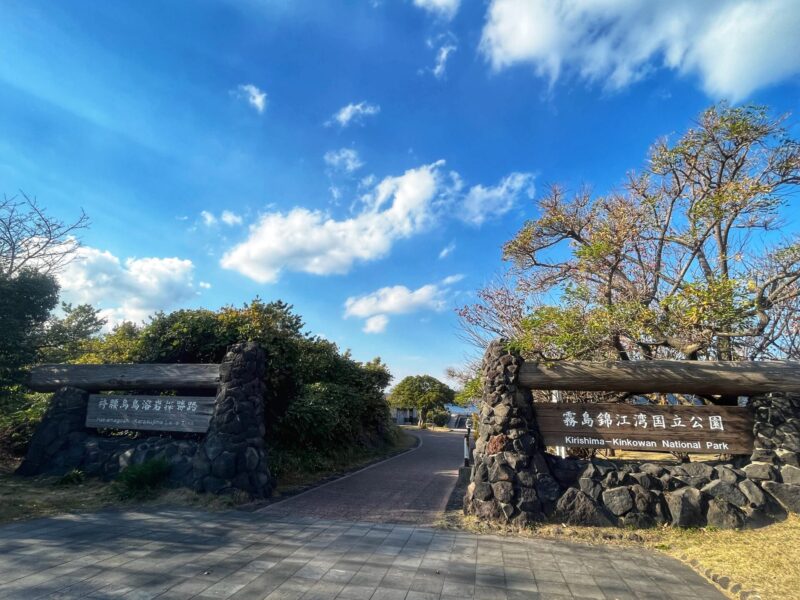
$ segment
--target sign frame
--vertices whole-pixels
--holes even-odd
[[[207,432],[214,410],[216,398],[212,396],[159,396],[90,394],[88,402],[85,424],[86,428],[203,433]]]
[[[544,444],[548,446],[565,446],[652,452],[680,452],[714,454],[751,454],[754,446],[754,415],[749,407],[706,405],[670,405],[614,403],[534,403],[533,407]]]

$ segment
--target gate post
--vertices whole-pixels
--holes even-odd
[[[264,400],[266,364],[265,352],[255,342],[232,344],[220,367],[220,379],[214,412],[207,435],[199,446],[193,464],[195,490],[216,493],[237,488],[256,497],[269,497],[275,482],[269,472],[265,439]]]
[[[561,491],[549,468],[533,410],[531,392],[520,385],[518,375],[524,361],[520,355],[507,350],[505,340],[496,340],[489,345],[484,356],[482,367],[483,392],[480,404],[479,435],[475,451],[475,463],[464,500],[464,512],[488,519],[523,524],[542,520],[552,512]]]

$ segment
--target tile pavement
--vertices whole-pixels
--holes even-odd
[[[260,511],[273,518],[301,516],[344,521],[365,521],[417,525],[432,525],[441,516],[458,476],[458,468],[463,462],[463,433],[417,431],[413,433],[423,442],[418,448],[385,461],[346,477],[341,478],[279,503],[268,506]]]
[[[402,524],[333,520],[230,511],[214,513],[185,509],[163,509],[150,512],[106,512],[39,519],[0,527],[0,599],[93,599],[122,598],[130,600],[168,599],[309,600],[464,600],[692,599],[713,600],[725,597],[687,566],[666,557],[639,550],[591,547],[552,541],[492,537]]]

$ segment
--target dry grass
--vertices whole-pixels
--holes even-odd
[[[249,503],[251,499],[246,494],[219,496],[208,494],[199,494],[186,489],[163,489],[147,500],[122,500],[113,491],[111,483],[89,478],[82,483],[74,485],[58,485],[59,477],[21,477],[12,475],[20,460],[7,456],[0,456],[0,524],[20,520],[66,513],[90,512],[113,507],[118,509],[166,506],[185,506],[201,508],[208,510],[223,510]],[[284,478],[276,491],[276,495],[288,495],[299,490],[406,450],[414,446],[417,440],[414,436],[401,432],[395,445],[375,452],[366,452],[336,471],[299,474]]]
[[[696,571],[705,576],[707,571],[730,578],[731,584],[740,583],[743,590],[758,592],[763,600],[800,600],[800,515],[791,515],[784,521],[761,529],[741,531],[717,530],[712,528],[686,529],[668,527],[639,530],[568,526],[548,524],[522,529],[510,526],[494,525],[451,511],[437,525],[444,528],[464,529],[482,534],[507,535],[544,538],[599,545],[642,547],[659,551],[690,564]],[[732,598],[739,597],[728,590],[721,590]]]
[[[110,483],[88,478],[84,483],[72,485],[58,485],[58,477],[19,477],[8,474],[0,474],[0,523],[67,513],[89,512],[107,508],[134,508],[174,505],[200,507],[210,510],[219,510],[229,508],[248,501],[248,499],[235,496],[215,496],[198,494],[189,490],[165,489],[148,500],[122,501],[113,491]]]

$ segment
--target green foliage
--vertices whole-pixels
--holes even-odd
[[[2,323],[2,335],[0,335],[0,391],[21,380],[24,369],[35,361],[38,349],[44,332],[43,327],[58,300],[58,286],[54,277],[29,270],[22,270],[13,278],[0,273],[0,323]]]
[[[166,482],[171,469],[170,465],[164,459],[153,459],[137,465],[131,465],[121,471],[113,483],[113,489],[119,498],[124,500],[145,499],[153,496]]]
[[[132,363],[140,359],[143,355],[140,338],[142,328],[130,322],[124,322],[115,326],[111,332],[101,337],[93,338],[84,343],[81,356],[74,362],[90,364]]]
[[[0,450],[15,456],[23,455],[36,427],[41,420],[47,408],[50,394],[28,393],[20,386],[14,386],[0,391]]]
[[[789,207],[800,183],[800,142],[792,139],[782,117],[774,118],[764,106],[731,107],[723,102],[702,112],[694,126],[676,140],[657,140],[642,173],[632,173],[618,190],[601,197],[584,188],[569,198],[558,185],[539,199],[538,217],[529,221],[503,247],[503,258],[511,263],[515,293],[510,295],[484,290],[477,295],[484,301],[459,311],[468,334],[478,329],[513,340],[513,348],[538,359],[580,359],[597,360],[675,358],[730,360],[799,357],[800,343],[796,325],[800,312],[800,242],[768,234],[779,230],[781,211]],[[765,247],[764,239],[772,240],[775,247]]]
[[[383,393],[392,376],[379,358],[365,364],[355,361],[331,342],[304,334],[302,319],[292,311],[292,306],[279,301],[267,303],[257,298],[241,307],[226,306],[217,311],[203,309],[181,310],[169,314],[159,313],[143,326],[124,323],[105,336],[89,341],[79,362],[213,363],[221,361],[230,345],[242,341],[257,341],[267,354],[265,421],[269,439],[277,452],[289,455],[313,454],[324,456],[346,447],[374,446],[388,435],[389,412]]]
[[[63,486],[71,486],[78,485],[82,484],[85,480],[85,474],[81,470],[77,469],[72,469],[61,477],[56,483],[56,485]]]
[[[63,317],[51,318],[47,324],[39,351],[38,362],[49,363],[64,363],[77,361],[86,351],[88,343],[97,335],[106,323],[105,319],[101,318],[98,310],[87,304],[79,305],[74,307],[67,303],[62,303]]]
[[[375,445],[370,446],[348,445],[332,446],[323,451],[311,451],[302,448],[277,445],[270,450],[269,457],[269,472],[281,482],[291,483],[295,479],[306,479],[313,473],[334,473],[341,472],[343,465],[350,465],[374,458],[385,456],[386,452],[396,448],[399,441],[399,431],[397,427],[391,425],[387,430],[384,438]]]
[[[460,406],[467,406],[476,402],[476,400],[481,398],[483,392],[481,378],[477,376],[467,381],[462,388],[462,389],[455,393],[454,403]]]
[[[450,416],[449,412],[443,409],[435,409],[430,416],[430,421],[435,425],[439,427],[444,427],[449,422]]]
[[[428,375],[410,376],[403,379],[392,391],[389,397],[389,401],[392,406],[403,408],[418,408],[420,415],[420,424],[426,423],[428,412],[437,408],[443,408],[445,404],[453,403],[455,398],[455,392],[445,384],[433,377]]]

